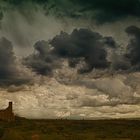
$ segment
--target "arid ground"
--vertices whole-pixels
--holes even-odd
[[[140,120],[137,119],[133,120],[118,120],[92,120],[94,121],[88,120],[34,120],[18,119],[14,122],[9,123],[7,122],[0,122],[0,140],[140,140]]]

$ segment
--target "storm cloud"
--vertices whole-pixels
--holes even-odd
[[[103,1],[105,0],[88,0],[86,1],[82,0],[78,0],[77,3],[79,3],[84,7],[81,11],[85,12],[90,11],[88,12],[93,14],[92,15],[93,18],[97,19],[97,21],[102,23],[107,22],[118,20],[119,20],[128,16],[139,16],[140,14],[140,9],[139,11],[140,5],[140,4],[139,0],[121,0],[117,1],[109,0]],[[92,13],[94,13],[95,11],[95,14]]]
[[[0,75],[1,79],[3,78],[7,78],[13,75],[14,76],[16,71],[16,67],[15,58],[13,51],[13,47],[11,42],[5,38],[4,37],[0,39]]]
[[[110,22],[114,21],[119,20],[126,17],[131,16],[139,17],[140,15],[140,4],[139,0],[118,0],[120,1],[109,0],[103,1],[105,0],[86,0],[88,1],[80,0],[70,0],[72,1],[66,0],[19,0],[21,1],[15,0],[2,0],[1,3],[2,5],[3,3],[4,7],[13,6],[20,9],[21,12],[23,8],[28,6],[31,8],[37,8],[39,5],[44,10],[44,14],[49,15],[47,14],[52,15],[60,18],[65,17],[75,18],[96,19],[97,22],[100,23]]]
[[[17,84],[21,85],[20,84],[28,82],[29,79],[28,79],[21,77],[22,73],[21,74],[18,68],[18,66],[15,55],[14,54],[12,43],[8,40],[6,38],[2,37],[1,39],[0,37],[0,85],[6,85],[13,84]]]
[[[132,67],[133,65],[133,70],[140,70],[140,28],[139,28],[135,26],[130,26],[125,29],[127,30],[125,30],[128,35],[131,36],[130,39],[129,44],[127,46],[127,51],[126,56],[131,63]]]
[[[0,108],[5,108],[10,100],[14,102],[14,114],[29,118],[71,118],[78,119],[82,118],[91,119],[105,117],[109,118],[113,117],[117,118],[124,117],[139,117],[140,115],[140,65],[140,30],[139,26],[140,8],[140,0],[120,0],[116,1],[112,0],[39,0],[0,0],[0,36],[6,36],[0,40],[0,83],[7,88],[0,87]],[[129,41],[125,31],[131,36]],[[30,75],[34,83],[30,84]],[[132,72],[128,73],[129,69]]]
[[[74,29],[71,34],[70,34],[63,32],[53,38],[50,42],[50,44],[54,47],[53,52],[55,54],[59,56],[64,58],[68,58],[70,63],[70,66],[73,66],[78,63],[79,60],[80,62],[80,58],[83,58],[86,65],[83,69],[79,70],[80,73],[89,72],[94,68],[105,68],[109,66],[109,62],[107,60],[107,52],[105,46],[106,45],[111,46],[109,47],[115,48],[117,47],[116,43],[112,37],[104,37],[100,34],[89,29],[86,29],[82,28],[80,29]]]
[[[41,41],[39,41],[35,43],[34,48],[34,53],[31,55],[23,59],[23,64],[27,66],[27,67],[32,69],[32,70],[38,74],[50,76],[54,75],[53,74],[53,69],[57,68],[58,67],[60,62],[58,62],[59,59],[55,56],[51,54],[51,47],[50,47],[48,42],[43,40]]]

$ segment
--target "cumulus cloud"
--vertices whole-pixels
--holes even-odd
[[[24,78],[21,76],[23,71],[19,71],[18,64],[16,60],[16,58],[14,54],[13,49],[12,43],[8,40],[6,38],[2,37],[0,40],[0,84],[4,86],[4,85],[15,84],[20,84],[25,83],[29,81],[29,79],[25,77]]]
[[[8,77],[13,75],[11,74],[15,75],[16,71],[15,57],[13,51],[13,47],[10,41],[3,37],[3,38],[0,39],[0,66],[1,66],[0,70],[1,80],[2,78],[6,78]]]
[[[134,70],[139,70],[140,62],[140,28],[139,28],[135,26],[130,26],[125,29],[127,30],[125,30],[128,35],[132,36],[129,43],[127,47],[127,51],[126,56],[128,58],[132,65]]]
[[[79,73],[83,73],[92,71],[94,67],[95,68],[99,68],[103,69],[109,67],[109,62],[107,61],[107,57],[108,53],[107,52],[107,48],[112,49],[110,48],[116,49],[118,46],[114,39],[111,37],[104,37],[100,34],[89,29],[79,28],[81,29],[74,29],[71,34],[61,31],[62,32],[58,35],[57,35],[52,39],[48,41],[44,41],[44,40],[36,42],[34,46],[34,53],[23,60],[23,64],[24,64],[28,67],[33,69],[37,74],[46,75],[53,75],[53,70],[60,68],[63,64],[63,62],[61,62],[61,59],[68,60],[69,64],[70,67],[77,68]],[[81,65],[82,68],[78,68],[77,65]]]
[[[124,55],[123,53],[123,55],[118,53],[113,52],[111,55],[111,61],[112,59],[111,68],[113,70],[117,70],[115,71],[122,70],[126,70],[130,69],[131,65],[130,61],[128,61],[128,60]]]
[[[70,34],[63,32],[53,38],[50,42],[50,44],[54,47],[53,52],[54,53],[59,56],[64,58],[68,58],[70,63],[70,66],[74,67],[81,59],[82,57],[87,65],[82,69],[78,71],[81,73],[88,72],[92,70],[94,67],[97,68],[104,68],[109,66],[109,64],[107,60],[107,52],[104,46],[107,45],[111,47],[116,48],[117,44],[116,43],[112,37],[104,37],[100,34],[89,29],[85,29],[81,28],[82,29],[74,29],[72,33]]]
[[[23,64],[30,68],[34,69],[32,70],[34,71],[38,74],[45,75],[50,75],[50,77],[53,73],[53,69],[54,69],[60,66],[59,63],[60,63],[58,58],[52,54],[51,53],[51,49],[47,41],[41,40],[43,41],[39,41],[35,43],[34,48],[34,53],[31,55],[27,57],[23,60]]]

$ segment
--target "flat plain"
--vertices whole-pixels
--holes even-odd
[[[124,119],[104,120],[34,120],[22,119],[18,118],[15,122],[6,122],[0,121],[0,140],[140,140],[140,120],[138,119],[134,119],[130,120]]]

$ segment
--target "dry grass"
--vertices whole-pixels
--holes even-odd
[[[140,120],[103,120],[97,121],[99,120],[92,121],[78,120],[80,121],[68,120],[33,120],[19,119],[12,123],[2,122],[0,122],[0,140],[140,140]]]

